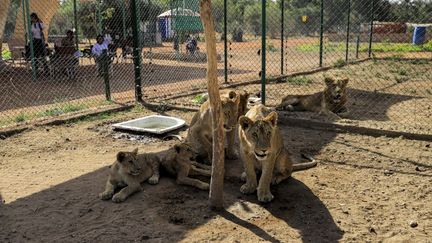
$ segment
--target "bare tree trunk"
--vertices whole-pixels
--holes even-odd
[[[212,170],[210,186],[210,192],[209,196],[210,206],[214,209],[223,209],[223,204],[224,164],[224,141],[225,141],[223,129],[223,119],[221,111],[221,103],[219,91],[219,87],[217,77],[217,63],[216,42],[214,25],[214,21],[211,10],[211,0],[200,0],[200,15],[204,26],[207,57],[207,86],[209,95],[210,105],[212,113],[213,145],[213,153]]]

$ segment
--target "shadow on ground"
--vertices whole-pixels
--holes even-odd
[[[208,210],[208,193],[189,187],[176,185],[173,179],[163,178],[158,186],[144,185],[144,191],[133,196],[124,203],[118,204],[99,200],[97,194],[103,191],[109,168],[103,168],[42,191],[3,205],[0,214],[0,221],[9,223],[0,225],[0,242],[16,242],[33,240],[42,241],[112,241],[117,239],[125,241],[137,241],[150,240],[168,242],[188,238],[187,234],[205,224],[209,224],[218,213]],[[324,239],[329,242],[335,242],[342,238],[343,232],[339,229],[325,205],[308,186],[296,179],[295,177],[271,189],[277,199],[260,209],[287,223],[277,224],[285,232],[298,232],[302,240],[308,242],[316,242]],[[242,195],[239,190],[241,183],[238,177],[242,169],[241,161],[227,161],[227,179],[225,185],[225,203],[227,210],[218,214],[222,217],[222,225],[226,225],[228,221],[264,240],[275,242],[291,240],[287,238],[279,238],[245,218],[244,213],[253,214],[260,219],[261,211],[255,211],[247,206],[258,204],[256,195]],[[316,131],[301,130],[284,127],[283,132],[286,143],[298,148],[302,151],[313,155],[334,138],[335,134]],[[236,232],[231,229],[222,235],[227,236]],[[204,237],[211,237],[210,231]],[[240,211],[231,209],[241,207]]]
[[[77,99],[101,95],[105,95],[105,86],[104,79],[97,76],[97,69],[95,65],[80,66],[77,70],[77,77],[74,79],[68,79],[65,75],[59,74],[55,76],[38,76],[37,80],[32,80],[31,72],[27,69],[23,67],[14,67],[10,72],[0,75],[0,111],[19,108],[43,105]],[[152,64],[143,64],[141,74],[142,84],[144,96],[154,93],[160,95],[168,95],[172,92],[178,92],[179,88],[190,90],[194,84],[193,80],[200,80],[204,82],[206,75],[206,68],[200,67],[175,66]],[[111,92],[116,93],[128,91],[133,91],[135,86],[135,80],[133,64],[122,63],[113,65],[113,71],[110,80]],[[156,86],[167,84],[173,85],[176,89],[168,90],[165,86],[163,89]],[[237,70],[232,70],[233,74],[239,74],[251,72],[247,70]],[[218,69],[218,76],[224,76],[223,69]]]

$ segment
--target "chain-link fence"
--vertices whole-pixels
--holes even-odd
[[[261,93],[267,105],[277,106],[285,95],[310,94],[324,90],[324,75],[349,77],[347,105],[351,112],[347,119],[351,124],[420,133],[431,133],[432,93],[431,71],[432,47],[432,2],[427,0],[420,1],[366,0],[322,0],[310,1],[288,0],[267,1],[251,0],[212,0],[216,28],[219,76],[221,85],[238,85],[252,93]],[[123,103],[141,99],[147,102],[194,106],[199,106],[200,93],[205,92],[206,59],[205,42],[199,15],[199,0],[53,0],[43,1],[19,0],[2,0],[0,11],[0,32],[2,52],[0,63],[0,126],[42,117],[48,117],[107,105],[113,102]],[[306,113],[304,118],[314,119]]]

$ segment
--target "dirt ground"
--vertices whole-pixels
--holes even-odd
[[[286,95],[312,94],[323,90],[325,86],[324,81],[324,76],[349,77],[349,82],[347,88],[348,101],[347,106],[350,111],[349,115],[341,122],[345,124],[370,128],[422,134],[432,134],[432,81],[432,75],[431,62],[426,60],[415,61],[411,60],[381,60],[379,61],[368,61],[361,63],[333,69],[323,72],[317,72],[312,74],[289,78],[278,83],[270,83],[266,85],[266,105],[277,106]],[[326,121],[326,117],[319,117],[310,113],[292,113],[292,117],[314,120]],[[175,104],[188,105],[192,104],[193,96],[167,100]],[[261,90],[261,84],[238,86],[254,95]]]
[[[108,115],[59,126],[39,127],[0,141],[0,242],[116,242],[120,241],[155,242],[195,242],[212,241],[235,242],[337,242],[374,242],[378,241],[401,242],[430,242],[432,230],[432,151],[430,142],[380,137],[376,138],[351,134],[343,134],[281,126],[286,147],[296,153],[301,152],[314,156],[318,161],[318,166],[310,170],[293,173],[293,178],[271,189],[276,199],[268,204],[259,204],[255,195],[242,195],[239,190],[241,184],[239,177],[242,170],[241,160],[226,161],[227,171],[225,187],[225,211],[217,213],[208,209],[208,193],[186,186],[178,186],[172,178],[164,176],[157,186],[144,185],[144,191],[134,195],[122,204],[98,200],[98,193],[103,191],[109,168],[118,150],[131,150],[138,146],[141,152],[156,151],[173,145],[177,141],[163,141],[159,138],[141,141],[123,140],[108,127],[112,123],[153,113],[148,111],[133,110],[112,115]],[[184,118],[188,123],[194,113],[171,111],[166,114]],[[185,128],[179,134],[185,135]]]

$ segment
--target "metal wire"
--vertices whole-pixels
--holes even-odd
[[[212,0],[216,27],[219,76],[221,84],[244,85],[240,87],[254,94],[265,90],[266,104],[275,107],[285,95],[310,94],[324,89],[323,75],[349,76],[350,80],[348,86],[350,118],[352,124],[396,130],[431,133],[431,102],[432,93],[431,72],[432,45],[430,24],[432,20],[432,3],[428,1],[351,0],[277,1],[238,0],[234,1]],[[199,94],[206,90],[206,67],[205,42],[199,15],[199,0],[128,0],[89,0],[52,0],[46,1],[8,0],[6,8],[0,8],[0,29],[2,56],[0,63],[0,127],[19,122],[84,110],[109,104],[113,101],[122,103],[142,99],[149,102],[199,106]],[[106,54],[96,55],[92,51],[99,34],[109,43]],[[42,24],[45,48],[38,42],[38,25],[29,17],[32,12],[38,14]],[[328,71],[279,79],[277,83],[269,79],[315,70],[323,67],[333,67]],[[265,1],[265,28],[262,24],[262,5]],[[262,77],[267,81],[262,86],[258,85]],[[73,32],[70,40],[66,35],[68,30]]]

